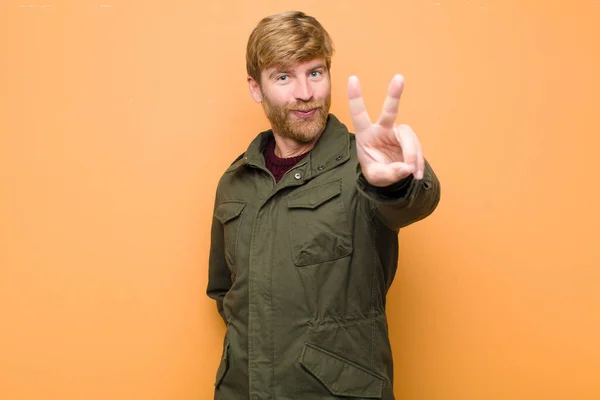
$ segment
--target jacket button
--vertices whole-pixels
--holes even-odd
[[[302,176],[300,173],[297,173],[294,175],[295,179],[300,180]]]
[[[341,160],[342,156],[337,156],[336,159],[337,161]]]
[[[320,165],[320,167],[319,165],[317,169],[320,171],[324,169],[324,166]]]

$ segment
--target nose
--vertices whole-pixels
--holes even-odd
[[[298,79],[297,82],[294,95],[297,100],[308,101],[312,99],[313,95],[313,89],[310,82],[306,79]]]

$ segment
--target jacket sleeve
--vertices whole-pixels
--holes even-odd
[[[217,309],[226,324],[227,319],[224,313],[223,306],[223,301],[226,294],[232,286],[231,275],[225,259],[224,238],[223,226],[219,220],[213,214],[209,260],[209,271],[207,290],[206,292],[208,296],[216,301]]]
[[[440,200],[441,189],[439,180],[427,160],[425,160],[425,169],[423,179],[419,180],[414,179],[412,175],[388,187],[377,187],[369,184],[358,165],[358,171],[357,186],[358,190],[367,200],[372,213],[386,226],[390,229],[397,230],[427,217],[435,210]]]

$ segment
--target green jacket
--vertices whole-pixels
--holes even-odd
[[[261,133],[223,175],[218,184],[212,228],[207,295],[216,300],[219,312],[227,326],[221,362],[217,372],[214,398],[222,400],[319,400],[348,398],[393,400],[393,364],[386,319],[386,295],[394,277],[398,260],[398,232],[400,228],[424,218],[433,212],[440,199],[440,182],[427,162],[423,181],[408,178],[390,187],[378,188],[369,185],[361,173],[356,152],[355,138],[335,116],[330,115],[324,132],[312,151],[277,183],[266,168],[262,152],[272,135],[271,130]]]

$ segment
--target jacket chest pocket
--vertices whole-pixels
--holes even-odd
[[[241,219],[246,203],[242,201],[227,201],[222,203],[216,208],[215,215],[218,220],[223,224],[223,234],[225,257],[228,265],[232,268],[235,263],[235,259]]]
[[[288,201],[288,207],[290,222],[290,235],[291,247],[294,263],[298,266],[303,266],[321,263],[346,257],[352,253],[352,235],[341,193],[341,180],[336,180],[317,186],[298,190],[292,194]]]

